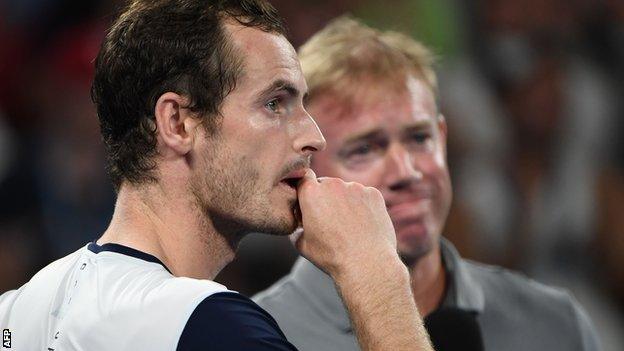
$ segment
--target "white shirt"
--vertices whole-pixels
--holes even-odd
[[[216,293],[226,292],[233,293],[223,286],[212,281],[175,277],[153,256],[121,245],[111,244],[98,245],[91,243],[76,252],[54,262],[40,271],[26,284],[17,290],[10,291],[0,296],[0,329],[9,329],[11,336],[11,348],[19,351],[34,350],[89,350],[175,350],[189,318],[197,306],[208,297]]]

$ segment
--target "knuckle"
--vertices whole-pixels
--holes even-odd
[[[361,183],[355,182],[350,182],[348,183],[350,187],[361,191],[365,189],[365,185],[364,187]]]
[[[328,177],[324,177],[322,183],[322,184],[335,185],[342,183],[342,180],[338,178]]]
[[[368,186],[366,187],[366,191],[372,195],[380,197],[383,195],[381,193],[377,188]]]
[[[369,195],[371,199],[382,202],[385,202],[383,195],[377,188],[371,187],[367,187],[367,192]]]

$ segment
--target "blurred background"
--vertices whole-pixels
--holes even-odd
[[[619,136],[624,132],[623,106],[624,58],[624,1],[618,0],[311,0],[271,0],[287,21],[296,48],[331,19],[348,12],[376,27],[404,31],[431,47],[438,57],[441,108],[449,123],[449,163],[454,185],[454,204],[445,233],[465,257],[518,270],[537,280],[571,290],[588,311],[596,325],[606,351],[624,350],[624,143]],[[101,235],[112,214],[115,196],[106,175],[97,120],[89,96],[93,60],[106,27],[122,1],[42,0],[0,1],[0,293],[25,283],[34,272],[53,260],[76,250]],[[219,282],[250,296],[288,272],[296,254],[286,240],[253,234],[241,246],[239,259],[219,276]]]

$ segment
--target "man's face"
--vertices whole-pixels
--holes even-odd
[[[303,169],[309,167],[309,160],[312,153],[325,147],[325,141],[316,124],[303,107],[302,101],[307,88],[295,51],[284,37],[239,25],[226,25],[238,53],[244,53],[244,67],[235,89],[225,99],[221,109],[222,119],[217,133],[199,138],[197,163],[190,186],[197,202],[220,233],[238,235],[253,231],[285,235],[291,233],[298,225],[293,213],[297,198],[295,183],[303,174]]]
[[[327,140],[328,146],[326,150],[315,155],[313,161],[313,167],[319,176],[339,177],[346,181],[353,181],[378,188],[382,193],[396,232],[399,252],[407,262],[414,262],[437,246],[437,240],[442,230],[451,203],[451,184],[446,162],[446,126],[442,117],[438,116],[434,97],[429,87],[419,79],[409,75],[401,89],[385,88],[390,85],[368,79],[362,81],[353,89],[358,89],[352,102],[349,106],[329,94],[322,94],[311,101],[308,109],[318,122]]]

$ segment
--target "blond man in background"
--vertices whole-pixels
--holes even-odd
[[[332,22],[301,47],[299,54],[303,71],[309,87],[308,111],[314,116],[327,141],[327,148],[314,155],[312,166],[319,176],[335,177],[375,187],[382,193],[396,233],[399,253],[410,272],[415,301],[437,350],[599,350],[596,335],[586,314],[568,293],[539,284],[512,272],[467,261],[461,258],[451,243],[441,237],[451,203],[452,191],[446,159],[447,124],[437,108],[436,97],[437,85],[432,56],[428,49],[404,35],[394,32],[380,32],[344,16]],[[256,295],[255,300],[275,317],[290,341],[301,350],[359,350],[354,329],[332,279],[304,258],[299,258],[291,273],[266,291]]]

